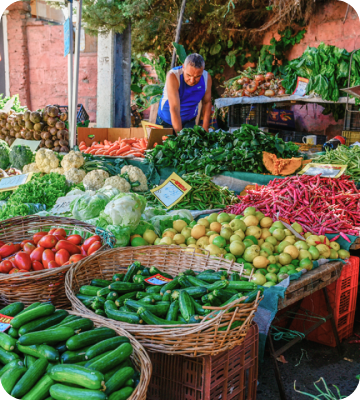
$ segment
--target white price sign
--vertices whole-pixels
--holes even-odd
[[[12,177],[2,178],[0,181],[0,191],[13,190],[19,186],[26,183],[31,179],[32,175],[32,173],[28,173],[30,174],[25,174],[10,176]]]
[[[73,200],[79,198],[77,197],[81,197],[78,195],[75,195],[71,196],[67,196],[58,198],[55,204],[51,210],[51,213],[56,214],[63,214],[67,212],[70,212],[70,205]]]

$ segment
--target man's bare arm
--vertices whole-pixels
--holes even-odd
[[[182,125],[180,113],[180,108],[179,87],[179,83],[176,77],[173,73],[169,73],[167,77],[167,82],[166,80],[168,95],[170,110],[172,125],[176,133],[182,131]]]
[[[212,105],[211,98],[211,92],[212,80],[210,74],[208,74],[208,78],[207,89],[205,94],[202,100],[203,120],[203,128],[207,131],[209,130],[211,114]]]

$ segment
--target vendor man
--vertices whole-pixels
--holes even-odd
[[[177,134],[184,128],[191,128],[195,126],[195,122],[198,112],[198,107],[201,100],[202,102],[203,128],[207,131],[209,129],[212,105],[211,100],[211,88],[212,82],[210,74],[204,70],[205,66],[205,61],[201,55],[195,53],[187,56],[183,66],[176,67],[169,71],[167,75],[166,81],[162,97],[160,101],[156,123],[166,128],[173,128]]]

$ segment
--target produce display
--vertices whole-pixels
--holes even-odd
[[[0,273],[7,274],[12,274],[56,268],[73,263],[75,263],[94,253],[102,247],[102,240],[100,236],[96,235],[91,236],[84,240],[80,235],[76,234],[68,235],[65,229],[54,227],[49,232],[43,231],[35,233],[29,240],[24,240],[20,243],[5,243],[0,240]]]
[[[128,267],[126,274],[114,274],[111,280],[96,279],[92,280],[90,285],[82,286],[77,297],[85,306],[91,309],[97,314],[119,321],[135,324],[162,325],[180,325],[201,323],[202,318],[214,310],[202,307],[225,306],[239,299],[244,303],[252,303],[256,298],[258,293],[257,284],[246,279],[242,280],[238,273],[230,273],[226,271],[216,272],[210,269],[197,274],[190,269],[174,277],[154,267],[149,268],[142,266],[140,262],[136,261]],[[145,280],[157,274],[169,279],[164,285],[152,285]],[[245,321],[235,321],[229,329],[233,329],[241,325]],[[228,327],[221,327],[220,330],[226,330]]]
[[[347,234],[359,236],[360,226],[360,215],[358,211],[358,202],[360,198],[360,193],[356,188],[354,182],[344,175],[337,179],[325,178],[318,176],[302,175],[272,180],[267,186],[257,187],[247,191],[247,195],[241,198],[241,203],[228,207],[227,211],[234,214],[240,214],[248,207],[254,207],[270,218],[283,217],[291,222],[300,224],[306,231],[321,235],[328,234]]]
[[[128,337],[120,336],[112,329],[105,327],[95,328],[92,320],[69,314],[66,310],[57,309],[49,303],[35,303],[24,309],[24,305],[20,302],[11,304],[0,310],[0,314],[12,317],[10,322],[11,326],[7,333],[0,332],[0,360],[3,366],[0,370],[1,383],[6,392],[19,399],[32,400],[41,400],[48,398],[59,400],[81,400],[85,399],[98,400],[125,400],[130,397],[140,380],[140,375],[136,370],[130,358],[133,352],[133,348]]]
[[[124,138],[126,139],[119,138],[117,141],[113,142],[106,140],[99,143],[94,141],[91,146],[88,147],[85,142],[80,142],[79,147],[80,151],[86,154],[98,155],[107,156],[119,156],[123,157],[132,155],[131,156],[143,158],[145,157],[144,154],[148,144],[148,140],[144,138]]]
[[[222,131],[206,132],[201,126],[196,126],[192,129],[184,129],[176,136],[170,136],[162,145],[158,145],[146,154],[146,158],[151,165],[160,168],[170,167],[176,169],[178,173],[184,173],[199,172],[204,173],[208,176],[219,174],[224,171],[243,171],[257,173],[268,173],[263,162],[263,151],[273,154],[280,158],[286,159],[299,156],[298,147],[291,142],[285,143],[282,139],[263,132],[257,127],[243,124],[241,128],[231,133]]]

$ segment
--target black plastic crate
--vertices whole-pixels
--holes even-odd
[[[360,112],[350,112],[346,111],[345,114],[344,127],[344,131],[360,131]],[[351,104],[350,106],[349,104],[349,109],[353,111],[359,111],[360,107]]]
[[[268,126],[267,122],[268,104],[237,104],[229,106],[228,122],[229,128],[235,128],[239,127],[243,124],[250,124],[255,126],[264,127]]]
[[[89,120],[89,116],[86,111],[83,105],[82,104],[78,104],[77,107],[77,123],[80,123]],[[64,112],[68,113],[68,106],[54,105],[59,108],[60,112]]]

